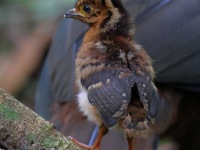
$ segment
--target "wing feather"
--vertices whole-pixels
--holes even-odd
[[[152,81],[152,80],[148,74],[142,73],[144,74],[139,75],[135,75],[135,82],[136,84],[138,89],[138,93],[145,109],[147,112],[147,119],[152,119],[156,117],[158,113],[159,105],[159,98],[157,89]]]
[[[118,123],[119,119],[127,114],[128,104],[130,103],[131,97],[131,87],[128,83],[128,76],[127,76],[123,78],[119,78],[120,72],[123,72],[124,70],[123,68],[117,69],[115,67],[115,70],[104,70],[100,72],[94,73],[91,75],[86,79],[82,79],[82,84],[86,87],[88,95],[89,100],[91,104],[96,106],[104,121],[104,124],[108,126],[108,127],[112,127]]]
[[[121,118],[126,116],[128,112],[128,106],[130,103],[133,96],[132,89],[135,85],[137,86],[139,98],[143,104],[144,109],[146,110],[147,114],[146,118],[149,119],[155,118],[158,112],[158,97],[157,90],[154,85],[149,75],[145,73],[138,74],[133,71],[132,72],[126,68],[111,68],[99,71],[92,74],[86,78],[81,80],[83,85],[86,87],[89,101],[93,105],[95,105],[99,112],[103,120],[105,125],[109,128],[115,126]]]

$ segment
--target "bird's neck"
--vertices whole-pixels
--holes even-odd
[[[104,17],[100,18],[98,22],[94,24],[92,24],[86,34],[83,42],[90,42],[95,40],[104,39],[106,38],[110,40],[111,39],[114,37],[118,37],[133,38],[133,32],[134,34],[133,25],[130,20],[131,20],[129,16],[126,12],[124,13],[122,13],[117,10],[111,10],[113,11],[108,11]]]

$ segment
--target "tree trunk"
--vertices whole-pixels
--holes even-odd
[[[80,148],[75,145],[68,139],[63,135],[57,131],[55,129],[54,125],[47,121],[46,121],[31,110],[18,101],[13,97],[1,89],[0,90],[0,149],[11,150],[57,150],[55,149],[62,150],[81,150]]]

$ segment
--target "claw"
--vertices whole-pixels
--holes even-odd
[[[91,150],[95,150],[93,147],[89,146],[78,141],[74,138],[70,136],[66,137],[78,146],[84,149]]]
[[[80,147],[84,149],[91,150],[100,150],[100,143],[103,136],[107,133],[108,129],[103,125],[99,128],[99,132],[97,137],[93,145],[91,146],[84,144],[78,141],[74,138],[70,136],[66,137],[69,139],[74,143]]]

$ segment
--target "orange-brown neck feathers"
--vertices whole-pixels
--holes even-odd
[[[102,7],[98,7],[101,8],[98,12],[94,13],[90,18],[90,22],[94,22],[89,24],[91,25],[91,27],[88,31],[87,36],[85,41],[88,41],[96,39],[101,39],[101,37],[105,38],[105,37],[109,38],[115,36],[122,36],[127,38],[132,37],[133,37],[133,25],[131,21],[130,20],[129,14],[127,12],[124,8],[121,2],[117,0],[105,0],[105,5],[102,4],[104,4],[102,1],[101,6]],[[97,21],[94,20],[98,17]]]

